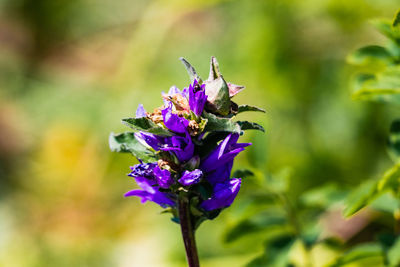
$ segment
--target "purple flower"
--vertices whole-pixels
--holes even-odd
[[[154,169],[154,175],[156,178],[158,184],[161,188],[165,188],[166,189],[170,187],[174,182],[174,181],[171,176],[171,173],[167,170],[166,169],[162,169],[158,166],[157,165]]]
[[[234,178],[222,183],[217,183],[214,187],[214,193],[210,199],[204,201],[201,205],[203,209],[208,211],[227,207],[232,204],[240,189],[241,182],[241,178]]]
[[[166,151],[173,151],[177,157],[179,161],[183,162],[188,160],[192,158],[194,151],[194,145],[190,136],[186,131],[186,135],[185,137],[179,136],[173,136],[169,138],[168,139],[166,143],[165,147],[161,148],[161,150]]]
[[[198,169],[196,169],[192,171],[185,171],[182,176],[178,181],[180,183],[185,186],[187,186],[195,184],[199,182],[203,175],[202,171]]]
[[[157,163],[140,163],[142,164],[137,164],[131,167],[130,167],[132,171],[128,174],[128,176],[135,177],[142,177],[155,182],[154,171],[154,169],[157,165]]]
[[[200,167],[204,172],[210,172],[220,167],[233,160],[240,152],[244,150],[244,147],[251,145],[251,143],[237,143],[238,137],[239,139],[239,134],[229,134],[211,153],[202,160]]]
[[[172,113],[172,103],[169,103],[167,108],[163,109],[162,111],[163,121],[166,127],[170,130],[177,133],[186,133],[187,131],[187,126],[189,125],[189,121],[183,117],[181,117],[176,114]]]
[[[223,165],[214,170],[209,173],[207,173],[206,180],[212,184],[221,183],[225,182],[225,181],[229,180],[231,173],[231,172],[233,165],[233,159]]]
[[[167,193],[161,192],[159,191],[157,187],[153,187],[146,178],[142,177],[136,177],[135,179],[138,185],[140,186],[142,190],[138,189],[127,192],[124,196],[126,197],[133,196],[141,197],[141,202],[144,203],[147,201],[151,201],[156,203],[161,206],[161,207],[166,208],[167,205],[171,206],[175,206],[175,202],[169,197]]]
[[[142,104],[139,104],[139,105],[136,111],[136,118],[140,118],[145,117],[147,116],[146,112]]]
[[[140,133],[135,133],[135,137],[141,142],[145,143],[146,144],[152,148],[157,151],[161,149],[165,142],[165,138],[154,134],[142,132],[138,132]]]
[[[204,107],[205,104],[207,100],[207,96],[205,93],[205,83],[200,86],[197,80],[194,80],[193,84],[190,85],[188,90],[189,92],[189,104],[191,111],[193,111],[198,117],[202,114]]]

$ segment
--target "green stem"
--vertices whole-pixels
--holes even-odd
[[[178,210],[179,216],[182,235],[186,252],[186,256],[189,267],[200,267],[199,260],[196,246],[195,237],[195,232],[191,218],[190,211],[189,200],[185,197],[181,195],[178,204]]]

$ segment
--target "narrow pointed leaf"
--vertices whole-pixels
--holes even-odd
[[[193,66],[185,59],[182,56],[180,59],[185,67],[189,75],[191,81],[192,83],[195,79],[200,83],[202,83],[202,79],[200,77],[197,73]]]
[[[266,111],[264,109],[253,106],[247,105],[240,105],[238,108],[237,114],[238,113],[240,113],[250,111],[261,112],[265,113]]]
[[[265,132],[265,129],[260,125],[254,122],[244,121],[239,121],[236,123],[238,123],[242,131],[243,130],[258,130],[264,132]]]
[[[374,180],[370,180],[362,184],[355,190],[350,194],[345,202],[345,206],[346,206],[343,212],[343,213],[345,217],[349,217],[366,206],[370,203],[377,197],[380,195],[377,189],[377,184],[378,182]]]

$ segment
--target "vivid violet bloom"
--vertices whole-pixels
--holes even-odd
[[[190,136],[186,131],[186,135],[185,137],[179,136],[173,136],[168,139],[166,143],[165,147],[161,148],[161,150],[166,151],[173,151],[177,157],[179,161],[184,162],[192,158],[193,157],[194,149],[194,145]]]
[[[185,186],[189,186],[198,183],[201,179],[203,175],[202,171],[198,169],[196,169],[192,171],[185,171],[182,176],[178,181],[180,183]]]
[[[197,80],[194,80],[193,84],[190,85],[188,90],[189,92],[189,105],[192,112],[199,116],[203,113],[204,106],[207,100],[207,96],[205,93],[205,84],[199,85]]]
[[[168,107],[162,110],[163,121],[166,127],[170,130],[177,133],[181,133],[182,134],[187,132],[187,126],[189,125],[189,121],[183,117],[181,117],[176,114],[172,113],[172,103],[169,103]]]
[[[209,182],[214,185],[214,184],[218,183],[222,183],[230,179],[231,172],[233,165],[233,158],[232,160],[228,162],[214,170],[207,174],[206,179]]]
[[[166,169],[162,169],[158,166],[157,165],[154,169],[154,175],[156,178],[158,184],[161,188],[165,188],[166,189],[170,187],[174,182],[174,181],[171,176],[171,173],[167,170]]]
[[[251,145],[251,143],[237,143],[238,137],[239,139],[239,134],[229,134],[210,154],[203,159],[200,168],[205,172],[210,172],[224,165],[234,159],[240,152],[244,150],[244,147]]]
[[[148,179],[149,181],[153,181],[154,184],[156,180],[154,176],[154,168],[158,165],[155,163],[140,163],[142,164],[137,164],[131,167],[132,172],[128,174],[128,176],[133,177],[142,177]]]
[[[201,205],[203,209],[208,211],[227,207],[231,205],[238,193],[240,188],[241,182],[241,178],[234,178],[229,180],[224,183],[219,183],[214,186],[214,193],[210,199],[204,201]]]
[[[164,145],[165,141],[166,138],[149,133],[141,132],[137,133],[135,133],[135,137],[140,141],[142,141],[146,144],[152,148],[157,151],[160,150],[163,145]]]
[[[142,189],[142,190],[138,189],[127,192],[124,196],[127,197],[134,196],[141,197],[141,202],[144,203],[147,201],[151,201],[156,203],[162,207],[166,209],[167,205],[171,206],[175,206],[175,202],[169,197],[167,193],[160,192],[157,188],[152,186],[146,178],[142,177],[136,177],[135,179],[137,183]]]

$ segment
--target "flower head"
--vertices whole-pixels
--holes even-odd
[[[164,104],[151,112],[146,112],[143,105],[139,105],[134,118],[124,119],[124,122],[134,131],[109,137],[112,150],[120,152],[131,152],[141,163],[133,166],[128,176],[133,177],[140,188],[128,192],[124,196],[136,196],[141,198],[141,202],[152,201],[165,208],[170,207],[173,215],[178,214],[177,205],[183,200],[188,201],[193,208],[192,220],[196,224],[207,218],[211,219],[213,214],[231,205],[236,197],[241,185],[241,178],[230,178],[235,157],[251,143],[238,143],[239,135],[249,129],[264,130],[261,126],[254,123],[244,122],[234,122],[234,117],[239,112],[238,105],[232,102],[231,98],[241,91],[243,87],[225,81],[219,70],[217,60],[212,57],[209,78],[205,81],[200,78],[192,66],[184,60],[191,78],[192,83],[181,91],[176,86],[172,86],[167,94],[162,93]],[[263,111],[254,107],[246,106],[245,111]]]

